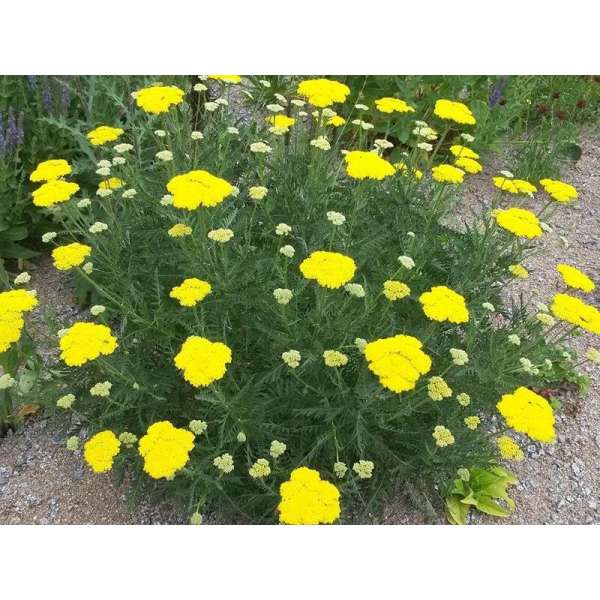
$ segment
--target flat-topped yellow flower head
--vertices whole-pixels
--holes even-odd
[[[495,186],[502,191],[517,195],[521,194],[530,196],[537,191],[536,187],[528,181],[520,179],[512,179],[501,176],[496,176],[492,178],[492,180]]]
[[[479,154],[474,151],[468,147],[457,144],[450,146],[450,151],[455,157],[460,158],[467,158],[477,160],[479,160]]]
[[[340,517],[340,494],[337,488],[331,483],[321,479],[318,471],[305,467],[300,467],[292,471],[289,480],[281,484],[280,489],[281,500],[278,506],[280,523],[295,525],[305,525],[328,524],[332,523]]]
[[[432,168],[432,175],[433,179],[441,183],[446,183],[459,184],[463,182],[465,172],[461,169],[452,165],[446,164],[440,164]]]
[[[395,112],[402,113],[406,113],[415,112],[415,109],[403,100],[397,98],[389,97],[385,97],[375,100],[375,105],[378,111],[385,113],[391,113]]]
[[[119,453],[121,443],[112,431],[106,430],[98,433],[91,437],[84,445],[84,459],[90,467],[95,473],[101,473],[109,471],[112,467],[115,456]]]
[[[483,170],[483,166],[476,160],[471,158],[461,157],[456,159],[454,163],[455,166],[460,168],[470,174],[475,174],[480,172]]]
[[[349,151],[345,156],[346,168],[347,175],[358,180],[366,179],[381,180],[389,176],[394,175],[395,169],[393,165],[373,152],[359,151]]]
[[[51,159],[39,163],[34,171],[30,174],[30,181],[34,182],[47,181],[52,181],[70,174],[72,171],[71,165],[64,159]]]
[[[75,322],[62,336],[59,341],[59,347],[61,351],[60,358],[69,366],[80,366],[103,355],[109,355],[113,353],[118,346],[117,339],[113,336],[109,327],[103,325],[87,322]]]
[[[208,78],[213,80],[235,85],[241,83],[241,76],[237,75],[208,75]]]
[[[317,79],[305,80],[298,85],[297,92],[300,96],[307,98],[308,102],[314,106],[321,108],[330,106],[335,103],[342,103],[350,93],[350,88],[344,84],[333,80],[321,78]]]
[[[81,265],[90,254],[92,249],[90,246],[76,242],[69,244],[56,247],[52,252],[52,256],[55,268],[59,270],[68,270],[77,266]]]
[[[311,253],[309,257],[303,260],[299,267],[301,272],[306,279],[314,279],[321,286],[333,289],[339,288],[352,279],[356,271],[356,264],[352,258],[337,252],[321,251],[316,251]]]
[[[194,435],[190,430],[174,427],[170,421],[160,421],[149,426],[146,434],[138,441],[138,450],[140,455],[144,460],[144,470],[152,479],[170,478],[174,476],[176,472],[183,468],[189,460],[189,454],[194,447]]]
[[[561,203],[568,203],[577,199],[578,193],[575,187],[571,185],[558,180],[546,179],[539,180],[544,189],[552,198]]]
[[[181,306],[192,307],[194,306],[204,299],[207,295],[211,293],[212,289],[211,285],[207,282],[196,278],[187,278],[179,286],[175,286],[170,292],[170,297],[178,300]]]
[[[596,286],[593,280],[582,271],[570,265],[561,263],[555,267],[561,276],[564,283],[569,287],[581,290],[588,293],[594,290]]]
[[[102,125],[87,133],[86,136],[92,145],[96,146],[103,145],[109,142],[117,140],[125,131],[121,128]]]
[[[226,345],[220,342],[212,342],[204,337],[196,336],[190,336],[184,342],[179,353],[175,357],[174,362],[177,367],[183,371],[184,379],[195,387],[205,387],[216,381],[222,379],[226,372],[228,363],[231,363],[232,357],[231,349]]]
[[[379,339],[367,344],[364,349],[364,354],[367,361],[369,370],[379,378],[381,385],[394,392],[398,393],[414,389],[419,378],[430,370],[432,362],[430,357],[422,351],[422,343],[417,338],[406,335],[398,335],[391,337]]]
[[[545,398],[525,387],[519,387],[511,394],[504,394],[497,405],[497,409],[504,418],[507,425],[516,431],[527,435],[533,439],[542,442],[551,443],[555,441],[554,416],[553,409]]]
[[[557,318],[578,326],[592,333],[600,334],[600,311],[595,307],[584,302],[578,298],[565,294],[559,293],[554,296],[550,309]]]
[[[284,131],[288,131],[290,127],[294,125],[295,122],[295,118],[284,115],[273,115],[265,118],[266,121],[274,127],[280,130]]]
[[[452,101],[445,99],[440,99],[435,102],[434,114],[440,118],[446,120],[451,120],[457,123],[462,124],[472,125],[476,123],[476,120],[469,108],[464,104],[460,102]]]
[[[42,207],[49,207],[69,200],[80,188],[78,184],[60,179],[53,179],[48,181],[32,192],[33,202],[35,206]]]
[[[452,323],[461,323],[468,322],[469,318],[469,312],[466,306],[464,297],[453,290],[445,286],[433,286],[431,290],[422,294],[419,298],[419,302],[422,304],[425,315],[430,319],[436,321],[448,321]]]
[[[215,176],[204,170],[194,170],[174,177],[167,183],[167,190],[172,194],[174,207],[192,211],[200,206],[209,207],[215,207],[234,192],[234,188],[230,183],[223,179]]]
[[[504,209],[500,209],[494,212],[494,217],[499,226],[517,236],[530,239],[538,237],[542,235],[542,229],[539,220],[535,214],[528,210],[515,207]]]
[[[167,112],[171,107],[181,103],[185,94],[183,90],[175,86],[153,86],[144,88],[135,92],[135,99],[137,106],[141,108],[146,112],[152,114],[159,114]]]

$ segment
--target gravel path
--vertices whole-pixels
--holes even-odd
[[[0,523],[144,524],[181,522],[181,518],[171,506],[152,506],[146,503],[130,508],[127,499],[128,481],[118,488],[108,475],[93,475],[84,465],[80,455],[73,456],[64,446],[68,431],[60,424],[37,417],[29,420],[19,432],[0,441]],[[589,375],[592,381],[589,394],[583,399],[567,394],[561,397],[564,409],[557,417],[558,444],[552,446],[526,445],[526,461],[509,465],[521,481],[511,493],[517,504],[517,510],[505,521],[474,515],[472,522],[483,523],[545,524],[550,523],[600,523],[600,368],[584,364],[581,370]],[[542,236],[543,252],[525,263],[531,273],[529,279],[519,283],[519,289],[543,302],[549,301],[559,279],[553,267],[558,262],[568,262],[580,267],[600,281],[600,137],[588,133],[582,142],[583,156],[577,164],[564,169],[563,178],[577,186],[581,199],[573,206],[561,208],[551,220],[554,231]],[[37,292],[51,306],[55,307],[60,322],[64,327],[77,317],[78,311],[74,309],[68,281],[53,269],[48,259],[42,259],[35,270],[30,269]],[[426,522],[423,512],[413,507],[422,501],[399,491],[398,500],[387,505],[380,523],[395,524],[416,524]],[[485,208],[493,192],[490,175],[505,165],[488,161],[485,173],[470,178],[465,202]],[[591,344],[600,345],[589,334],[574,340],[573,347],[582,355]],[[38,311],[33,326],[39,333],[43,332],[42,318]],[[528,208],[539,209],[543,200],[539,197],[528,202]],[[600,288],[589,297],[596,306],[600,306]],[[561,235],[568,239],[568,247],[560,240]]]

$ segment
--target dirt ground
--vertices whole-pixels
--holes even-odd
[[[85,467],[80,454],[67,451],[64,443],[70,433],[58,424],[35,416],[19,431],[0,441],[0,524],[138,524],[182,522],[182,518],[172,506],[130,505],[127,499],[128,484],[117,487],[108,475],[94,475]],[[550,523],[600,523],[600,367],[588,364],[580,369],[591,377],[590,393],[584,398],[570,396],[561,398],[565,409],[557,417],[558,443],[554,445],[526,444],[526,461],[509,466],[521,480],[512,493],[517,505],[516,511],[504,522],[475,514],[472,522],[485,523],[541,524]],[[562,207],[550,221],[554,231],[542,237],[543,252],[525,263],[530,272],[530,278],[520,283],[520,288],[539,301],[547,303],[556,287],[558,277],[554,269],[556,262],[567,262],[582,268],[598,281],[600,276],[600,138],[590,134],[582,141],[583,155],[578,163],[565,169],[562,177],[576,186],[581,199],[573,205]],[[67,279],[58,276],[47,259],[42,259],[35,268],[29,269],[39,295],[58,310],[60,320],[65,325],[75,320],[78,312],[68,300],[71,292]],[[470,178],[465,201],[485,208],[494,191],[489,176],[505,166],[488,162],[489,167],[481,174]],[[388,504],[380,522],[388,524],[416,524],[424,522],[424,514],[402,495],[397,500]],[[600,345],[585,334],[572,344],[581,355],[591,344]],[[542,198],[533,198],[527,206],[534,209],[541,209]],[[600,288],[589,297],[593,304],[600,306]],[[42,327],[40,313],[34,327]]]

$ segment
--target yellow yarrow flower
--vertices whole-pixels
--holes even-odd
[[[68,182],[61,179],[57,179],[46,182],[32,192],[33,204],[39,207],[50,207],[56,204],[68,201],[80,188],[78,184],[72,182]]]
[[[215,242],[223,244],[228,242],[234,237],[234,233],[231,229],[223,228],[218,229],[209,231],[207,235],[208,239]]]
[[[85,443],[84,448],[84,459],[90,467],[95,473],[102,473],[108,471],[112,468],[115,456],[119,453],[121,443],[112,431],[106,430],[96,434]]]
[[[422,304],[425,315],[430,319],[436,321],[448,321],[452,323],[461,323],[468,322],[469,318],[469,312],[466,306],[464,297],[446,286],[433,286],[431,290],[422,294],[419,298],[419,302]]]
[[[592,305],[588,305],[578,298],[565,294],[560,293],[555,295],[550,308],[553,314],[558,318],[596,334],[600,334],[600,311]]]
[[[464,171],[457,167],[447,164],[441,164],[432,168],[432,175],[433,179],[441,183],[446,183],[459,184],[464,182]]]
[[[318,79],[305,80],[298,85],[297,92],[300,96],[307,98],[308,102],[314,106],[322,108],[327,107],[335,103],[342,103],[350,93],[350,88],[344,84],[333,80],[320,78]]]
[[[378,111],[385,113],[391,113],[395,112],[402,113],[408,113],[415,112],[415,109],[403,100],[397,98],[389,97],[385,97],[375,100],[375,105]]]
[[[526,279],[529,275],[528,271],[523,265],[517,264],[509,265],[508,270],[514,277],[521,279]]]
[[[226,345],[220,342],[212,342],[204,337],[194,336],[189,336],[183,344],[180,351],[174,358],[175,365],[183,371],[184,379],[195,387],[205,387],[218,380],[222,379],[227,369],[227,364],[231,363],[232,357],[231,349]]]
[[[429,379],[427,387],[428,391],[428,396],[434,401],[440,401],[446,398],[451,397],[453,392],[446,382],[442,377],[438,376],[434,376]]]
[[[526,434],[534,440],[549,443],[554,442],[555,438],[554,422],[555,422],[553,410],[546,399],[525,387],[519,387],[511,394],[504,394],[497,404],[497,409],[504,418],[508,426],[518,432]]]
[[[19,340],[24,326],[23,313],[32,310],[38,303],[37,298],[29,292],[23,289],[11,290],[0,293],[0,353],[5,352],[11,345]]]
[[[511,438],[509,436],[503,435],[496,440],[501,457],[506,460],[510,460],[518,462],[523,460],[524,454],[519,445]]]
[[[208,78],[213,80],[220,81],[226,83],[235,85],[241,83],[241,76],[237,75],[208,75]]]
[[[349,177],[360,180],[367,179],[381,180],[396,173],[393,165],[373,152],[359,151],[355,150],[347,153],[344,158],[346,165],[346,171]]]
[[[286,133],[295,123],[296,119],[285,115],[278,114],[267,117],[265,120],[274,127],[282,130]]]
[[[124,181],[116,177],[112,177],[99,183],[99,189],[104,190],[114,190],[119,189],[125,185]]]
[[[169,421],[160,421],[149,426],[145,435],[139,440],[138,447],[139,454],[144,460],[144,470],[150,477],[157,479],[173,477],[177,471],[183,468],[189,460],[189,454],[194,447],[194,434],[188,430],[174,427]]]
[[[470,395],[464,392],[460,393],[456,396],[458,402],[461,406],[466,407],[470,405],[471,400]]]
[[[194,170],[174,177],[167,183],[167,190],[173,197],[173,207],[189,210],[197,209],[200,206],[213,207],[219,204],[234,192],[234,188],[230,183],[225,180],[215,176],[204,170]]]
[[[175,238],[179,237],[183,237],[192,234],[192,228],[184,223],[177,223],[170,228],[167,232],[169,236]]]
[[[471,415],[473,416],[468,416],[464,418],[464,423],[467,428],[471,430],[476,430],[480,424],[481,422],[481,418],[475,415]]]
[[[173,287],[169,295],[170,297],[178,300],[181,306],[192,307],[194,306],[204,299],[212,290],[210,283],[196,278],[187,278],[178,286]]]
[[[455,166],[460,168],[470,174],[475,174],[480,172],[483,170],[483,166],[480,163],[473,159],[465,157],[462,157],[457,159],[454,163]]]
[[[445,447],[454,444],[455,439],[451,431],[445,427],[441,425],[436,425],[432,434],[432,435],[436,441],[436,445],[439,447]]]
[[[72,171],[71,165],[64,159],[51,159],[39,163],[36,168],[31,174],[29,179],[33,182],[48,181],[56,180],[71,173]]]
[[[455,121],[455,123],[472,125],[476,123],[476,120],[469,108],[464,104],[460,102],[452,101],[445,99],[440,99],[435,102],[434,113],[435,115],[442,119]]]
[[[544,189],[552,198],[561,203],[568,203],[577,199],[578,193],[575,187],[571,185],[558,180],[546,179],[542,179],[540,182]]]
[[[56,247],[52,252],[53,259],[55,268],[59,270],[68,270],[74,267],[81,265],[90,254],[92,249],[90,246],[76,242],[70,244]]]
[[[59,347],[61,351],[60,358],[69,366],[80,366],[91,360],[97,359],[100,355],[109,355],[113,353],[118,346],[117,339],[113,336],[109,327],[103,325],[87,322],[75,322],[60,338],[59,343]]]
[[[311,253],[309,257],[303,260],[299,267],[302,274],[306,279],[315,279],[320,286],[332,289],[336,289],[342,286],[353,278],[356,271],[356,264],[352,258],[336,252],[322,251],[316,251]]]
[[[539,221],[535,214],[525,209],[513,207],[504,210],[500,209],[494,212],[494,217],[499,226],[517,236],[530,239],[538,237],[542,235],[542,229]]]
[[[125,131],[121,128],[102,125],[87,133],[86,136],[92,145],[96,146],[103,145],[108,142],[117,140]]]
[[[329,367],[338,367],[345,366],[348,362],[348,356],[338,351],[334,350],[327,350],[323,352],[323,357],[325,365]]]
[[[326,125],[337,127],[343,126],[346,122],[346,119],[338,115],[335,115],[331,117],[326,121]]]
[[[173,106],[180,104],[183,100],[185,94],[183,90],[175,86],[158,86],[158,85],[141,89],[135,92],[135,99],[137,106],[141,108],[146,112],[152,114],[159,114],[167,112]]]
[[[596,286],[593,280],[580,270],[570,265],[561,263],[556,266],[557,271],[559,272],[565,284],[572,288],[581,290],[588,293],[594,290]]]
[[[352,470],[357,474],[360,479],[371,479],[372,475],[375,466],[372,461],[364,460],[359,460],[353,464]]]
[[[494,185],[502,191],[508,192],[512,194],[523,194],[531,196],[533,193],[537,192],[537,188],[532,184],[524,180],[507,178],[505,177],[497,176],[492,178]]]
[[[410,295],[411,291],[408,285],[402,282],[395,280],[386,280],[383,285],[383,293],[386,298],[391,301],[395,301],[406,297]]]
[[[248,193],[249,197],[254,200],[261,200],[266,196],[268,192],[268,188],[264,186],[253,186],[249,188]]]
[[[251,467],[249,471],[250,476],[255,479],[260,479],[268,476],[271,472],[270,464],[268,460],[264,458],[258,458],[255,462]]]
[[[397,335],[392,337],[384,338],[368,343],[364,348],[365,357],[368,362],[368,367],[379,379],[381,385],[394,392],[398,393],[409,390],[414,389],[418,379],[429,371],[431,367],[431,358],[421,350],[422,344],[417,338],[405,335]]]
[[[450,151],[455,157],[460,158],[465,158],[479,160],[479,154],[467,147],[458,144],[450,146]]]

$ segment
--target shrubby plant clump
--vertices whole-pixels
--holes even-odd
[[[383,97],[370,106],[347,104],[350,89],[343,83],[322,79],[301,81],[293,98],[275,95],[266,116],[241,122],[229,106],[238,76],[209,76],[221,92],[210,100],[203,76],[191,91],[161,84],[133,91],[137,114],[129,127],[94,122],[87,134],[96,161],[85,168],[97,174],[97,189],[79,189],[77,171],[57,157],[39,165],[31,177],[40,183],[32,202],[61,220],[64,230],[45,234],[57,270],[71,270],[92,289],[95,301],[88,318],[56,333],[62,367],[57,407],[78,417],[91,432],[87,440],[69,439],[72,450],[82,444],[84,459],[95,472],[129,468],[146,492],[156,490],[181,500],[196,524],[205,506],[214,504],[232,518],[255,522],[310,523],[344,522],[397,486],[417,485],[446,499],[451,522],[465,522],[470,505],[499,516],[512,508],[504,489],[515,480],[497,461],[523,459],[520,443],[528,438],[544,443],[555,443],[554,407],[536,390],[561,379],[571,363],[561,343],[579,327],[600,334],[600,312],[577,296],[592,290],[595,283],[572,265],[558,266],[566,287],[533,313],[520,306],[505,307],[499,292],[511,282],[528,275],[521,262],[533,250],[553,209],[578,198],[575,188],[559,180],[523,181],[506,172],[493,174],[497,192],[491,212],[469,221],[461,231],[443,225],[467,178],[483,169],[477,150],[477,118],[465,103],[440,97],[426,123],[404,99]],[[412,139],[400,148],[386,136],[372,139],[371,127],[412,121]],[[538,216],[520,206],[521,198],[536,193],[548,195],[548,206]],[[22,322],[2,296],[1,323]],[[186,98],[203,107],[202,127]],[[4,349],[16,341],[2,330]]]

